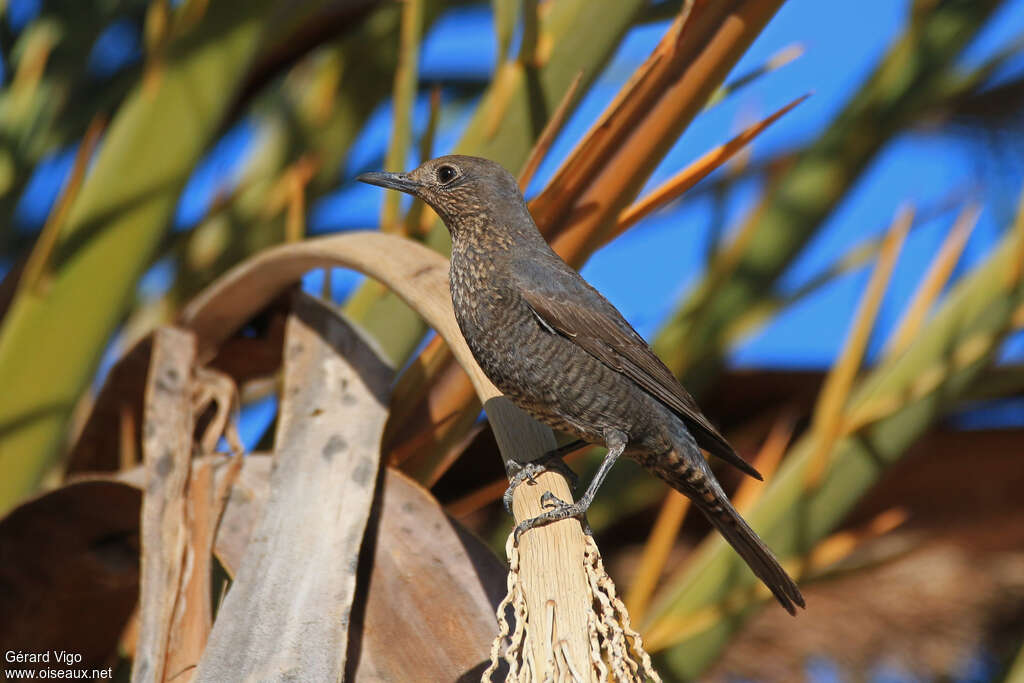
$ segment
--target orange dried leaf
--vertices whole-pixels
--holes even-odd
[[[401,468],[422,483],[428,480],[436,466],[432,464],[440,459],[448,460],[448,449],[436,448],[437,444],[445,442],[449,434],[456,432],[465,433],[475,421],[481,406],[463,372],[457,364],[444,365],[440,374],[434,376],[435,382],[429,387],[430,391],[409,407],[404,409],[404,419],[390,428],[386,434],[389,440],[385,442],[385,450],[392,464],[401,464]]]
[[[489,98],[481,106],[487,107],[486,122],[484,126],[484,136],[486,140],[492,139],[497,133],[510,105],[512,98],[517,91],[517,82],[524,77],[524,67],[519,61],[506,61],[498,67],[491,82]]]
[[[815,409],[812,428],[816,441],[816,450],[809,463],[806,475],[808,484],[815,487],[827,468],[829,456],[835,441],[840,437],[844,409],[856,375],[861,365],[865,350],[899,253],[908,230],[913,221],[913,209],[907,206],[899,210],[887,234],[874,269],[855,315],[854,321],[838,360],[826,378]]]
[[[59,240],[61,229],[84,180],[89,164],[106,124],[105,116],[96,115],[91,122],[78,149],[69,178],[59,198],[51,210],[25,265],[19,286],[19,291],[28,292],[38,291],[38,287],[45,284],[45,277],[51,256]]]
[[[399,435],[406,426],[409,419],[415,413],[415,409],[425,397],[431,382],[440,382],[441,372],[454,360],[442,337],[435,336],[425,346],[418,356],[399,376],[391,397],[391,407],[383,441],[385,451],[390,450]],[[389,464],[397,466],[403,461],[392,453]]]
[[[749,511],[761,496],[779,465],[791,441],[796,423],[796,415],[791,412],[786,412],[776,421],[754,461],[765,479],[761,481],[751,478],[745,478],[733,497],[733,505],[741,514]]]
[[[413,111],[418,83],[420,46],[424,21],[424,0],[406,0],[402,5],[398,58],[393,87],[393,115],[391,137],[384,166],[388,171],[403,172],[412,139]],[[385,194],[380,221],[381,231],[401,233],[406,225],[399,220],[400,194],[391,192]]]
[[[455,518],[463,518],[500,498],[508,487],[508,482],[505,478],[501,478],[475,490],[453,502],[445,506],[445,512]]]
[[[440,118],[441,96],[441,88],[436,84],[431,90],[429,105],[429,111],[427,127],[420,140],[419,156],[422,161],[432,158],[435,137]],[[423,201],[417,198],[412,203],[405,217],[405,235],[425,235],[433,221],[424,224],[423,217],[425,206]]]
[[[813,571],[819,571],[844,559],[865,542],[881,536],[902,525],[908,517],[908,513],[905,509],[896,507],[885,511],[877,515],[866,525],[858,529],[842,531],[833,534],[820,542],[810,554],[807,563],[807,569]]]
[[[672,548],[684,521],[690,505],[690,500],[678,491],[670,490],[662,505],[657,519],[645,545],[639,566],[625,598],[626,605],[633,621],[641,622],[659,579],[662,574]]]
[[[959,215],[914,296],[897,328],[890,337],[886,351],[887,355],[894,356],[906,349],[922,326],[929,311],[948,281],[981,213],[981,207],[976,204],[969,204]]]
[[[770,0],[751,0],[735,4],[698,2],[682,12],[644,64],[636,72],[569,157],[545,191],[530,206],[542,231],[553,238],[555,249],[571,264],[579,266],[613,229],[621,212],[632,201],[656,165],[719,85],[727,72],[781,3]]]
[[[709,108],[720,102],[730,95],[766,74],[779,69],[787,65],[804,54],[805,48],[801,43],[793,43],[784,47],[771,56],[763,65],[738,77],[722,86],[709,100],[707,106]]]
[[[567,119],[584,71],[580,70],[574,79],[534,145],[519,175],[519,187],[524,193],[540,164],[546,156],[558,133]]]
[[[797,98],[765,119],[749,127],[727,142],[711,150],[647,195],[629,207],[620,214],[613,232],[605,240],[610,241],[658,208],[680,196],[729,160],[772,124],[809,97],[809,93]]]

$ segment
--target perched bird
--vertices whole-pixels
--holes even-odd
[[[699,409],[694,400],[620,313],[549,247],[537,228],[513,176],[498,164],[482,158],[454,155],[430,160],[408,173],[364,173],[357,180],[415,195],[434,209],[452,234],[450,288],[455,314],[466,342],[486,376],[517,405],[542,422],[592,443],[604,443],[609,451],[580,501],[567,505],[548,492],[542,499],[551,509],[536,518],[521,523],[517,533],[541,524],[584,514],[617,458],[625,453],[692,500],[791,614],[805,602],[798,588],[764,544],[731,505],[704,458],[701,448],[760,480],[758,472],[741,458]]]

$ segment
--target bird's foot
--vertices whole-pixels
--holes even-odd
[[[536,462],[520,463],[510,460],[506,464],[506,469],[510,479],[509,485],[503,495],[503,504],[506,511],[509,515],[513,515],[512,508],[512,502],[514,489],[525,481],[528,481],[532,484],[536,484],[535,477],[545,470],[544,466]]]
[[[514,539],[517,544],[524,531],[569,518],[578,517],[585,533],[591,535],[591,530],[585,516],[589,506],[582,501],[570,504],[566,503],[554,495],[550,490],[541,495],[540,504],[547,510],[536,517],[525,520],[516,526],[514,533]]]
[[[561,454],[559,450],[551,451],[532,461],[523,464],[509,459],[506,464],[506,471],[511,481],[503,496],[503,502],[506,512],[512,516],[512,502],[513,492],[516,487],[527,480],[530,484],[536,484],[535,476],[549,470],[561,473],[568,481],[570,489],[574,490],[578,482],[578,477],[561,459]]]
[[[551,491],[546,491],[541,497],[540,502],[542,507],[546,509],[556,509],[568,507],[571,505],[566,503],[559,498]]]

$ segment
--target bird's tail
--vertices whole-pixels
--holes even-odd
[[[781,566],[772,552],[742,518],[732,505],[701,457],[699,464],[691,464],[688,458],[672,454],[672,466],[667,468],[657,467],[655,472],[674,488],[688,496],[698,508],[744,560],[753,572],[768,587],[779,602],[790,614],[796,615],[796,606],[805,607],[805,601],[798,587]]]

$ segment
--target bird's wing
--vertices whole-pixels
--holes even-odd
[[[642,338],[607,300],[581,280],[588,290],[586,300],[594,306],[578,303],[573,296],[559,296],[540,291],[535,287],[523,287],[521,293],[543,326],[569,339],[611,368],[627,376],[683,419],[701,447],[720,457],[752,477],[763,479],[757,470],[739,456],[727,441],[702,413],[694,400]]]

